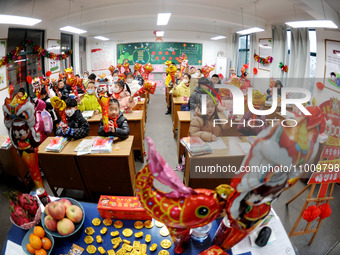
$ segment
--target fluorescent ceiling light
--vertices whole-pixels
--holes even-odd
[[[98,39],[104,41],[106,41],[111,40],[109,38],[101,36],[96,36],[93,38]]]
[[[172,13],[158,13],[157,24],[158,25],[167,25],[169,21],[171,14]]]
[[[248,34],[260,32],[264,31],[264,29],[256,27],[252,27],[254,28],[244,29],[246,30],[237,31],[236,33],[243,35]]]
[[[161,37],[164,36],[164,31],[156,31],[156,35],[157,37]]]
[[[0,15],[0,24],[11,24],[22,25],[33,26],[42,21],[41,19],[37,19],[33,18],[19,16],[9,15]]]
[[[300,21],[286,22],[286,24],[294,28],[312,27],[313,28],[333,28],[337,29],[338,27],[333,21],[329,20],[310,20],[306,21]]]
[[[72,33],[81,34],[88,32],[87,31],[77,28],[70,26],[66,26],[59,29],[59,30],[68,32]]]
[[[226,37],[227,36],[223,36],[219,35],[220,36],[216,36],[209,39],[214,40],[216,40],[225,39]]]

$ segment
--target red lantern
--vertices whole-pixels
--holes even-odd
[[[332,211],[328,203],[325,203],[318,206],[318,207],[320,210],[320,216],[319,214],[320,219],[324,219],[330,216],[332,212]]]
[[[313,205],[311,206],[310,206],[306,209],[305,210],[303,213],[303,219],[304,219],[308,222],[314,221],[320,214],[320,210],[318,206]]]
[[[317,81],[316,86],[319,90],[323,90],[324,86],[324,84],[320,82],[318,82]]]

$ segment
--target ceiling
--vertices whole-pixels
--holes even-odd
[[[146,0],[142,1],[130,0],[70,0],[16,0],[0,0],[0,13],[10,14],[40,18],[44,21],[37,25],[41,28],[58,29],[63,26],[70,25],[87,30],[87,36],[104,35],[111,39],[115,38],[117,34],[126,32],[143,31],[152,35],[152,31],[157,30],[174,31],[187,31],[207,34],[207,36],[221,34],[225,35],[238,30],[255,26],[263,27],[286,21],[308,19],[315,19],[315,13],[322,14],[320,8],[310,11],[313,6],[308,6],[311,2],[315,4],[322,0],[256,0],[257,17],[255,13],[255,0],[173,0],[169,1],[161,0]],[[172,16],[167,26],[156,26],[157,12],[171,12]],[[340,0],[325,0],[324,4],[335,12],[340,12]]]

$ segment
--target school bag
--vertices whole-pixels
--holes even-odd
[[[50,114],[47,110],[46,111],[45,109],[41,111],[41,115],[44,125],[44,130],[47,134],[48,133],[52,132],[53,128],[53,122],[52,118]]]

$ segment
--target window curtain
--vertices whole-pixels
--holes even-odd
[[[295,29],[291,28],[291,42],[289,62],[288,69],[289,86],[293,87],[309,88],[310,64],[310,51],[309,32],[307,28],[301,28]]]
[[[272,28],[272,41],[273,39],[272,48],[272,53],[273,61],[271,65],[271,76],[275,79],[281,80],[282,84],[285,86],[287,77],[287,73],[283,71],[279,68],[280,62],[281,62],[285,65],[287,65],[288,59],[288,55],[287,34],[287,29],[286,25],[273,25]]]
[[[257,44],[256,39],[257,41],[256,34],[257,33],[254,33],[250,35],[250,43],[249,60],[249,69],[248,71],[251,77],[253,77],[253,68],[257,67],[254,57],[254,55],[256,52],[256,48]]]
[[[238,63],[239,45],[239,35],[237,33],[233,33],[232,36],[232,60],[231,67],[234,68],[235,71],[237,71]]]

